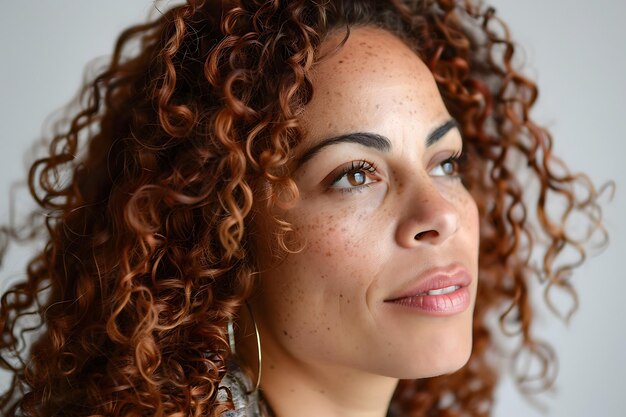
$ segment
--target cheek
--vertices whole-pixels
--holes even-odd
[[[348,326],[344,325],[357,319],[365,305],[366,292],[376,267],[372,262],[376,259],[371,250],[367,210],[355,211],[358,207],[347,207],[332,212],[320,210],[317,214],[310,213],[289,220],[294,227],[296,239],[304,248],[302,252],[290,254],[277,266],[261,275],[259,298],[262,304],[261,314],[275,335],[293,346],[297,344],[299,349],[312,349],[318,339],[310,336],[332,336],[338,339]],[[323,350],[326,343],[315,347]]]
[[[295,227],[296,235],[296,239],[300,241],[305,249],[299,256],[304,262],[313,261],[314,264],[321,260],[328,262],[330,259],[323,258],[337,258],[347,256],[351,251],[350,245],[347,244],[346,240],[351,231],[349,229],[350,225],[333,214],[320,213],[320,215],[311,217],[304,222],[299,222]]]
[[[478,210],[477,205],[470,193],[466,191],[458,197],[458,203],[460,207],[459,214],[460,221],[462,227],[467,228],[467,230],[478,238],[479,220]]]
[[[479,228],[479,218],[477,205],[471,194],[459,183],[452,188],[442,191],[448,201],[455,206],[459,221],[459,228],[463,234],[470,237],[474,241],[478,242]]]
[[[462,212],[461,216],[461,220],[464,227],[467,227],[470,236],[472,240],[476,247],[476,258],[478,255],[478,248],[480,237],[479,223],[480,225],[478,208],[476,203],[472,196],[468,192],[467,195],[465,208]]]
[[[346,212],[336,213],[321,213],[308,219],[306,223],[301,223],[296,230],[303,242],[305,249],[300,253],[291,255],[286,261],[284,269],[292,280],[299,282],[301,286],[311,288],[315,295],[322,301],[338,297],[343,298],[355,297],[364,287],[367,269],[371,258],[368,252],[368,239],[365,233],[365,213],[349,215],[350,210],[346,208]]]
[[[297,216],[287,219],[294,227],[296,231],[296,239],[301,241],[306,248],[304,257],[315,263],[319,262],[335,264],[334,266],[361,262],[369,257],[370,243],[376,240],[373,232],[379,228],[373,227],[375,222],[380,221],[380,205],[385,195],[385,188],[379,187],[372,189],[368,189],[365,194],[349,196],[344,199],[338,196],[331,197],[323,203],[318,201],[311,204],[306,200],[302,201],[302,209],[298,211]],[[321,267],[329,265],[318,265]]]

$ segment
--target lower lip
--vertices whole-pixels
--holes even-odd
[[[471,300],[469,289],[468,287],[462,287],[450,293],[434,295],[426,295],[407,297],[387,302],[393,304],[423,313],[435,316],[449,316],[461,313],[465,311],[469,308]]]

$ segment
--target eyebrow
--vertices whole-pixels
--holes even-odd
[[[308,149],[304,151],[297,161],[297,166],[301,166],[310,159],[321,151],[325,147],[342,143],[354,143],[386,153],[390,151],[392,147],[391,141],[386,137],[378,134],[366,132],[357,132],[353,133],[342,134],[325,139]],[[426,147],[430,147],[442,138],[449,131],[454,128],[460,128],[455,119],[450,119],[436,128],[428,134],[425,141]]]
[[[455,119],[450,119],[443,124],[435,129],[427,136],[426,141],[426,147],[430,147],[444,136],[449,131],[454,128],[458,129],[459,126]]]

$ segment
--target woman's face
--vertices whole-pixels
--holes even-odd
[[[261,271],[258,291],[251,303],[261,333],[265,375],[286,360],[296,365],[341,367],[398,378],[418,378],[453,372],[465,364],[471,351],[472,315],[476,293],[479,231],[476,205],[456,174],[454,158],[462,151],[462,139],[444,105],[428,67],[400,40],[379,28],[355,28],[341,50],[316,66],[313,77],[314,97],[299,117],[308,134],[294,152],[294,178],[301,194],[291,207],[274,213],[291,223],[303,250],[289,255],[280,263],[271,260],[271,250],[259,253]],[[271,235],[269,214],[257,216],[258,229]],[[344,35],[335,34],[323,44],[323,51],[329,51]]]

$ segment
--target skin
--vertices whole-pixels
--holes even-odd
[[[404,42],[380,28],[354,27],[345,46],[315,67],[313,76],[314,96],[299,117],[308,134],[295,150],[294,177],[301,195],[293,204],[274,213],[258,213],[255,222],[261,272],[256,295],[249,301],[262,338],[263,363],[261,389],[277,416],[384,416],[399,378],[422,378],[454,372],[466,363],[471,352],[473,306],[476,295],[479,235],[477,206],[456,174],[443,162],[461,150],[462,140],[457,128],[452,128],[438,142],[426,147],[426,137],[450,118],[429,70]],[[453,264],[465,268],[472,277],[470,307],[461,313],[441,318],[387,301],[403,293],[425,270]],[[273,262],[269,243],[260,236],[272,236],[269,215],[277,214],[292,224],[302,251],[289,254],[280,262]],[[325,147],[298,167],[297,159],[326,138],[351,132],[368,132],[386,136],[392,147],[386,152],[355,143],[340,143]],[[248,314],[243,314],[239,324],[243,358],[256,375],[256,346]],[[375,170],[356,169],[341,177],[342,170],[363,160],[375,165]],[[339,31],[323,42],[322,53],[335,46],[345,34]]]

